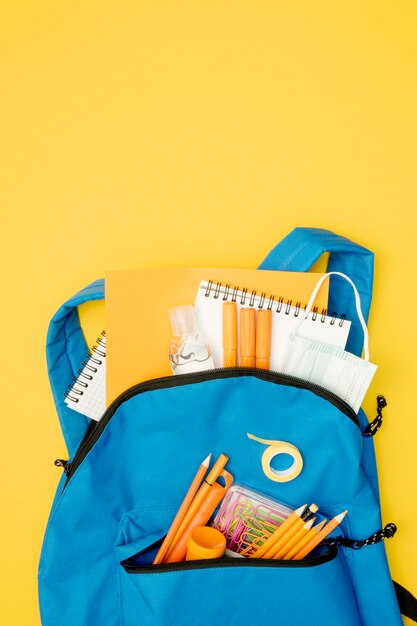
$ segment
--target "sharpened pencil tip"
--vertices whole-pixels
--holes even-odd
[[[301,516],[305,509],[307,505],[308,504],[304,504],[294,511],[297,515],[301,517]]]
[[[341,522],[348,512],[348,510],[346,510],[341,513],[335,516],[334,519],[338,521],[339,522]]]
[[[208,468],[209,466],[212,454],[213,453],[210,453],[203,462],[202,465]]]

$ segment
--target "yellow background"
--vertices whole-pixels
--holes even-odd
[[[375,414],[375,394],[383,392],[388,400],[384,426],[376,438],[384,522],[396,521],[399,534],[387,544],[393,577],[417,594],[416,487],[417,482],[415,369],[416,247],[415,229],[417,154],[417,5],[415,0],[285,1],[108,1],[76,0],[59,2],[2,0],[0,8],[0,186],[2,303],[0,308],[1,382],[2,579],[1,624],[38,625],[36,570],[43,532],[60,470],[52,465],[56,457],[67,457],[47,381],[44,346],[49,318],[67,297],[109,269],[190,265],[255,267],[273,245],[297,224],[332,229],[376,251],[376,280],[370,325],[372,358],[380,367],[365,403],[370,418]],[[89,340],[93,340],[104,323],[101,307],[90,307],[83,315]]]

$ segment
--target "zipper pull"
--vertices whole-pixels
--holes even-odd
[[[397,531],[397,526],[393,523],[388,523],[384,528],[377,531],[364,540],[355,540],[340,536],[336,537],[332,537],[325,539],[322,543],[329,546],[334,545],[351,548],[357,550],[369,545],[373,545],[382,541],[393,537]]]
[[[65,474],[68,474],[70,467],[69,460],[60,459],[56,459],[54,462],[54,465],[58,467],[63,467],[63,470]]]
[[[377,415],[373,421],[369,423],[362,433],[363,437],[373,437],[380,428],[383,420],[382,415],[382,411],[387,405],[387,401],[383,395],[378,395],[377,400]]]

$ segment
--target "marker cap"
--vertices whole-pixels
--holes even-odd
[[[206,526],[197,526],[190,533],[187,540],[187,552],[186,559],[187,561],[192,560],[218,558],[224,554],[226,547],[226,538],[219,530]]]

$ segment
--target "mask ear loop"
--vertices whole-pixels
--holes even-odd
[[[314,301],[321,286],[326,279],[332,275],[336,275],[341,277],[350,283],[354,291],[357,314],[363,330],[364,336],[364,360],[369,362],[369,333],[362,313],[360,297],[355,285],[351,279],[346,275],[340,272],[333,271],[325,274],[319,279],[311,295],[305,311],[305,317],[302,319],[294,330],[295,334],[301,325],[307,318],[312,309]]]

